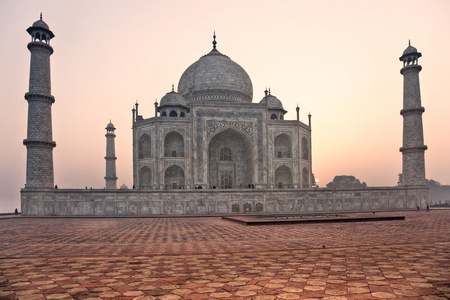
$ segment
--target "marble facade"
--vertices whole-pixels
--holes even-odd
[[[234,189],[221,191],[215,190],[189,190],[144,192],[137,190],[122,189],[118,190],[85,190],[81,189],[33,190],[22,190],[22,215],[89,216],[130,216],[191,215],[261,213],[266,214],[350,211],[362,211],[415,209],[417,205],[424,207],[429,201],[429,192],[427,188],[421,187],[375,187],[377,188],[353,189],[287,189],[283,190],[269,189],[242,190]]]

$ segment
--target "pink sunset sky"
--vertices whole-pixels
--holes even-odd
[[[51,42],[55,52],[51,58],[52,94],[56,100],[52,108],[53,122],[53,139],[57,145],[53,150],[55,182],[60,188],[104,188],[105,169],[106,126],[111,119],[116,128],[116,146],[118,185],[132,186],[132,162],[131,109],[136,101],[140,103],[139,112],[146,118],[154,116],[154,102],[178,85],[179,78],[186,68],[212,49],[212,37],[214,29],[218,40],[217,49],[243,67],[252,79],[254,92],[253,103],[263,99],[265,87],[281,100],[288,113],[286,119],[296,119],[295,106],[300,105],[300,120],[306,123],[308,112],[312,113],[313,172],[323,188],[336,175],[353,175],[371,186],[394,186],[401,171],[402,118],[399,112],[402,108],[403,79],[399,72],[402,66],[399,58],[410,41],[424,56],[418,61],[423,68],[420,75],[425,144],[426,177],[450,185],[450,55],[450,0],[393,0],[363,1],[359,0],[225,1],[169,1],[110,1],[46,1],[0,0],[0,24],[2,29],[2,46],[0,52],[1,109],[0,114],[0,212],[10,212],[20,205],[20,190],[25,184],[26,149],[22,142],[26,138],[27,103],[23,96],[28,90],[30,54],[27,48],[30,37],[26,30],[43,12],[43,18],[55,35]]]

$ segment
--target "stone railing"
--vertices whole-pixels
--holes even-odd
[[[429,201],[429,189],[425,186],[418,187],[382,187],[359,189],[328,189],[324,188],[308,189],[261,189],[199,190],[137,190],[121,189],[117,190],[95,189],[21,189],[21,209],[22,215],[96,215],[100,216],[139,215],[187,215],[247,213],[286,213],[387,210],[396,209],[414,209],[417,205],[423,208]]]

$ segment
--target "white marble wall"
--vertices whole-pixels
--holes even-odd
[[[342,211],[366,211],[392,209],[413,209],[418,205],[423,208],[429,201],[429,191],[426,186],[405,188],[401,187],[383,187],[360,189],[266,189],[219,191],[215,190],[187,190],[144,192],[137,190],[115,190],[51,189],[22,189],[21,194],[21,207],[22,215],[117,215],[181,215],[247,213],[280,213]]]

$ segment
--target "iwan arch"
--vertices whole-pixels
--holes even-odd
[[[23,215],[148,215],[171,214],[246,213],[271,213],[411,208],[428,202],[428,190],[425,186],[423,155],[426,148],[423,144],[420,98],[418,90],[419,54],[414,47],[408,47],[401,59],[405,64],[401,72],[405,77],[405,99],[402,114],[405,119],[406,141],[401,149],[404,160],[404,185],[400,187],[367,188],[360,190],[333,190],[312,188],[311,115],[306,123],[300,121],[297,107],[297,120],[285,120],[286,111],[281,101],[268,91],[261,93],[260,100],[254,102],[252,82],[245,69],[217,50],[215,36],[212,50],[188,67],[181,76],[176,92],[174,87],[155,104],[155,115],[147,118],[140,114],[137,103],[133,111],[133,189],[117,189],[116,182],[114,142],[114,124],[107,125],[106,189],[83,190],[54,188],[52,151],[56,144],[52,141],[51,106],[54,100],[50,90],[50,55],[54,52],[49,42],[54,36],[45,22],[40,19],[27,29],[33,39],[28,45],[31,55],[31,65],[29,91],[25,96],[29,104],[28,135],[24,142],[27,148],[27,186],[21,190],[22,211]]]

